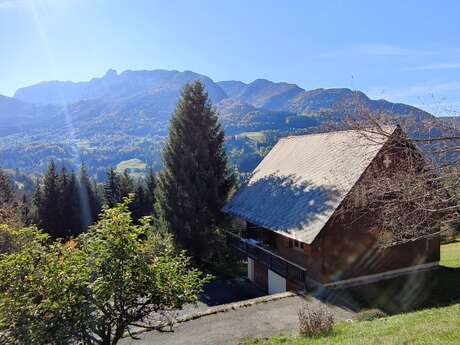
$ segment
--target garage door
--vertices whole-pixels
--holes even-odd
[[[268,270],[268,290],[269,294],[281,293],[286,291],[286,279],[282,277],[274,272],[270,270]]]

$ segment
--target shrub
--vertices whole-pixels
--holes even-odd
[[[52,344],[56,345],[79,344],[93,345],[116,344],[131,327],[150,329],[171,326],[172,321],[164,316],[188,303],[195,303],[202,287],[210,279],[191,267],[185,253],[176,251],[169,236],[160,233],[153,228],[148,218],[143,218],[140,225],[133,224],[128,207],[130,199],[111,209],[106,209],[99,220],[88,232],[67,243],[49,242],[48,237],[34,228],[14,230],[0,224],[0,235],[13,240],[14,248],[6,248],[4,254],[0,254],[0,345],[26,344],[35,345]]]
[[[334,325],[334,316],[325,305],[316,306],[306,303],[298,310],[299,326],[299,331],[301,335],[311,337],[324,335],[328,335],[332,332]]]
[[[387,314],[382,311],[378,309],[368,309],[370,310],[365,310],[358,313],[355,318],[359,321],[371,321],[377,319],[383,318],[387,316]]]

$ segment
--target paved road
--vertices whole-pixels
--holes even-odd
[[[265,337],[285,332],[297,332],[297,308],[306,301],[313,304],[320,304],[320,301],[311,297],[306,297],[295,296],[259,304],[244,308],[208,316],[176,325],[173,332],[147,332],[139,335],[140,340],[125,339],[120,344],[125,345],[219,345],[236,344],[244,339],[251,337]],[[352,318],[352,313],[337,307],[331,308],[337,320]]]

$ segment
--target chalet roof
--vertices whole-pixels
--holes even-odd
[[[246,185],[240,189],[223,209],[223,211],[265,228],[302,241],[311,244],[345,197],[355,184],[387,140],[382,134],[366,134],[353,130],[287,137],[281,139],[256,168]],[[397,127],[388,127],[384,130],[392,134]]]

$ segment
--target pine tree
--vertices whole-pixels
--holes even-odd
[[[147,205],[147,198],[142,184],[139,184],[134,194],[134,197],[132,202],[129,206],[132,215],[132,219],[137,223],[141,217],[148,215],[146,207]]]
[[[70,230],[69,226],[70,220],[69,221],[70,203],[71,202],[68,198],[69,183],[67,171],[65,167],[62,167],[57,177],[57,207],[59,211],[56,217],[59,225],[59,229],[66,234],[70,234]]]
[[[110,208],[114,207],[122,200],[120,186],[120,179],[116,172],[112,167],[107,172],[107,177],[106,182],[104,186],[104,197],[106,205]]]
[[[100,203],[98,199],[97,192],[94,188],[94,183],[92,183],[90,178],[87,173],[86,168],[83,163],[80,168],[79,179],[79,185],[78,187],[80,203],[80,220],[81,230],[84,231],[92,224],[97,220],[98,215],[100,211]]]
[[[32,219],[33,223],[39,225],[41,224],[40,217],[40,211],[42,207],[42,192],[40,182],[38,178],[35,182],[33,196],[32,200],[33,210]]]
[[[127,170],[124,170],[123,174],[121,175],[119,179],[120,183],[119,182],[120,188],[120,195],[121,199],[122,199],[129,196],[129,194],[131,194],[135,192],[134,183],[133,179],[132,179]]]
[[[13,183],[9,176],[4,172],[0,169],[0,206],[3,204],[11,204],[14,200],[14,196]]]
[[[154,205],[156,200],[155,196],[157,184],[157,180],[155,174],[152,169],[149,169],[145,180],[146,188],[145,214],[150,215],[154,214]]]
[[[37,188],[36,194],[34,200],[36,203],[38,220],[37,221],[39,226],[53,237],[56,238],[62,238],[66,237],[66,234],[61,227],[60,216],[60,210],[58,205],[59,201],[59,194],[58,177],[55,162],[51,161],[47,172],[44,177],[42,189]]]
[[[30,205],[26,194],[24,193],[22,196],[20,206],[19,212],[20,212],[21,219],[24,225],[29,226],[32,222],[31,214],[30,209]]]
[[[217,229],[223,218],[221,210],[234,183],[234,178],[227,166],[227,158],[224,148],[224,133],[218,121],[218,117],[209,100],[202,83],[198,81],[191,85],[187,85],[183,90],[171,121],[169,136],[164,150],[163,157],[164,170],[159,174],[157,200],[156,208],[158,213],[159,226],[173,233],[177,245],[189,251],[197,264],[202,265],[213,253],[213,244],[217,237]]]
[[[58,177],[58,199],[59,201],[58,206],[60,214],[60,226],[62,231],[66,233],[66,237],[69,236],[75,237],[81,232],[80,217],[80,211],[79,207],[80,203],[80,199],[78,194],[76,177],[74,173],[69,174],[65,168],[63,167]]]

